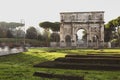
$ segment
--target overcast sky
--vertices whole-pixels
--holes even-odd
[[[20,19],[24,19],[26,24],[26,26],[35,26],[37,27],[40,22],[46,21],[50,21],[52,22],[56,21],[60,21],[60,17],[59,13],[62,12],[68,12],[66,11],[73,12],[94,11],[105,11],[105,22],[107,22],[112,19],[117,17],[120,16],[120,0],[0,0],[0,21],[15,22],[20,22]]]

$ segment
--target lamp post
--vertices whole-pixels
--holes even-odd
[[[24,28],[24,36],[23,41],[25,47],[25,37],[26,31],[25,24],[25,20],[23,19],[21,19],[21,23]]]

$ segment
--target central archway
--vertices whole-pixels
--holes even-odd
[[[77,45],[77,47],[86,47],[87,46],[86,42],[87,44],[87,31],[85,29],[81,28],[77,31],[76,39]]]

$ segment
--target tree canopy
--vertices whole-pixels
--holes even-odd
[[[44,21],[46,22],[42,22],[38,25],[41,27],[45,29],[50,28],[52,25],[52,23],[48,21]]]
[[[114,39],[118,39],[119,41],[120,31],[119,33],[120,29],[119,31],[120,23],[120,16],[115,19],[109,21],[105,26],[105,41],[108,41],[106,42],[111,41]],[[117,36],[117,37],[116,38],[116,36]]]
[[[60,22],[55,22],[51,24],[54,24],[50,27],[52,31],[58,31],[56,32],[60,31]]]
[[[14,28],[22,26],[24,26],[24,24],[20,23],[13,22],[7,23],[9,22],[0,22],[0,28]]]
[[[35,28],[31,26],[31,27],[27,29],[26,34],[26,38],[31,39],[37,39],[37,32]]]
[[[11,22],[7,23],[9,22],[0,22],[0,38],[8,38],[6,37],[11,38],[12,38],[14,33],[12,33],[12,30],[17,28],[18,27],[23,26],[25,25],[21,23]]]
[[[113,30],[116,28],[114,27],[120,26],[120,16],[115,19],[109,21],[105,26],[106,29],[111,28]]]
[[[41,27],[45,29],[51,29],[53,31],[59,31],[60,29],[60,22],[54,22],[44,21],[46,22],[42,22],[38,25]]]

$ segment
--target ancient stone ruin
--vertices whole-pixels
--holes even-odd
[[[95,11],[93,12],[64,12],[60,13],[61,20],[60,33],[60,47],[87,47],[85,48],[90,47],[100,47],[104,46],[104,12],[102,11]],[[80,29],[84,29],[86,33],[87,37],[85,41],[83,42],[78,42],[77,39],[77,31]]]

